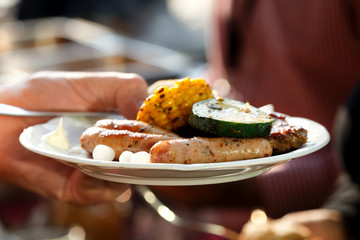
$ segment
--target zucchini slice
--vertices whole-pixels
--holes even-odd
[[[272,124],[275,119],[266,113],[257,108],[252,106],[248,103],[244,103],[239,101],[223,98],[219,98],[215,99],[210,99],[198,102],[193,105],[192,110],[189,116],[189,123],[192,127],[208,133],[223,137],[253,138],[256,137],[264,137],[269,135],[271,130]]]

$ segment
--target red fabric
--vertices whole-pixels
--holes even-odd
[[[222,77],[228,79],[237,92],[236,97],[249,102],[257,107],[270,103],[274,104],[277,111],[286,113],[290,115],[306,117],[321,123],[331,131],[335,113],[340,104],[342,104],[354,86],[360,74],[360,37],[357,36],[358,22],[354,16],[356,9],[347,1],[342,0],[296,1],[281,0],[279,1],[257,0],[244,27],[242,21],[243,1],[235,1],[236,10],[232,9],[232,1],[217,1],[218,5],[215,7],[217,19],[215,27],[215,33],[211,47],[210,58],[213,82],[215,78]],[[235,20],[235,27],[244,36],[244,41],[235,53],[229,47],[228,25],[231,20]],[[235,54],[238,60],[237,64],[230,69],[226,63],[230,54]],[[231,17],[232,10],[237,15]]]
[[[215,11],[214,34],[211,38],[212,43],[209,48],[211,85],[219,78],[227,79],[233,88],[229,96],[248,102],[255,106],[261,106],[270,103],[274,104],[276,111],[312,119],[322,124],[331,132],[334,126],[334,118],[338,109],[344,102],[360,76],[360,44],[359,13],[360,7],[358,2],[339,0],[324,0],[314,1],[310,0],[294,1],[283,0],[271,1],[264,0],[234,1],[216,1]],[[335,187],[339,171],[339,167],[333,145],[329,144],[325,149],[305,157],[299,158],[278,167],[263,175],[250,180],[256,181],[265,210],[273,217],[278,217],[290,211],[319,207],[329,196]],[[249,1],[253,1],[253,6],[248,8]],[[232,37],[237,36],[235,44]]]

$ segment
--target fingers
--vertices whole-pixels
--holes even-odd
[[[283,219],[293,221],[300,222],[298,223],[307,222],[321,222],[325,220],[328,221],[338,222],[342,221],[342,217],[339,211],[328,209],[313,209],[311,210],[301,211],[297,212],[293,212],[286,214],[283,218]]]
[[[78,170],[74,170],[69,178],[67,183],[63,190],[58,197],[61,201],[68,202],[73,204],[86,206],[87,205],[92,205],[112,201],[127,189],[129,186],[125,184],[115,183],[105,181],[98,179],[93,178],[82,173]]]
[[[45,72],[36,72],[28,77],[27,81],[19,82],[5,91],[8,103],[28,109],[32,110],[65,111],[111,111],[117,108],[125,117],[134,119],[141,104],[147,96],[147,82],[139,75],[130,73],[108,72]]]
[[[148,85],[144,79],[138,75],[134,75],[130,76],[130,78],[127,82],[126,87],[118,87],[115,98],[117,102],[117,106],[119,110],[126,118],[131,119],[135,119],[138,111],[141,105],[147,96],[147,89]]]
[[[71,73],[68,77],[69,82],[73,90],[85,101],[87,110],[104,111],[118,109],[121,114],[130,119],[134,119],[140,106],[146,97],[147,95],[147,83],[142,77],[136,74],[129,73],[107,72],[102,72],[98,73]]]
[[[345,234],[341,213],[335,210],[325,209],[314,209],[312,210],[308,210],[290,213],[284,216],[281,220],[284,221],[300,224],[308,228],[311,232],[312,236],[317,237],[320,239],[335,240],[339,240],[346,239]]]
[[[95,72],[91,73],[87,72],[88,73],[69,73],[68,77],[68,81],[72,89],[86,102],[87,110],[100,111],[106,111],[116,109],[118,109],[121,114],[130,119],[134,119],[140,106],[147,96],[147,83],[142,77],[137,74],[131,73],[107,72]]]
[[[81,172],[73,167],[63,164],[53,159],[42,157],[23,149],[23,150],[18,149],[19,155],[12,155],[12,157],[0,160],[0,180],[11,183],[43,196],[47,198],[56,199],[61,201],[78,205],[92,205],[112,201],[128,188],[126,184],[114,183],[107,182],[102,180],[93,178]],[[10,152],[2,151],[7,157]]]

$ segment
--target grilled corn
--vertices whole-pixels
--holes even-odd
[[[177,130],[188,123],[188,116],[194,103],[213,97],[212,91],[208,83],[203,79],[196,79],[184,78],[175,82],[175,86],[171,87],[164,86],[155,90],[154,94],[150,95],[144,102],[137,115],[137,120],[141,121],[169,130]]]

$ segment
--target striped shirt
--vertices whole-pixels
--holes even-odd
[[[360,76],[360,33],[360,2],[341,0],[280,0],[272,1],[266,0],[234,1],[216,1],[213,36],[209,37],[209,56],[211,81],[213,85],[218,78],[227,79],[232,87],[229,97],[249,102],[257,107],[270,103],[274,104],[276,111],[317,121],[323,125],[331,132],[334,126],[334,120],[338,109],[345,101]],[[269,172],[251,180],[255,182],[264,208],[271,217],[279,217],[287,212],[320,207],[334,190],[340,169],[332,141],[327,147],[311,155],[297,159],[273,169]]]

